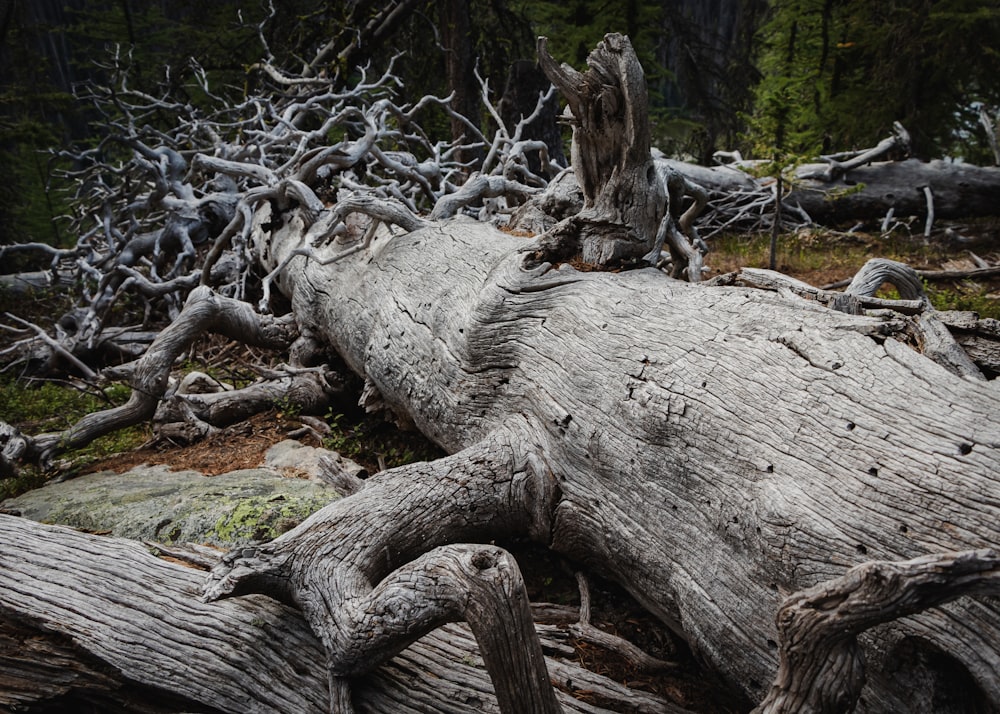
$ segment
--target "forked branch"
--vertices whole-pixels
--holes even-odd
[[[466,619],[477,637],[504,712],[560,712],[546,673],[520,575],[512,559],[496,547],[451,544],[527,534],[540,538],[548,533],[555,492],[548,473],[535,454],[525,450],[527,432],[517,429],[494,434],[486,441],[438,461],[395,468],[367,481],[364,488],[314,514],[297,528],[268,543],[232,553],[212,573],[205,592],[208,600],[260,591],[298,605],[327,650],[332,704],[349,702],[348,679],[366,673],[444,622]]]
[[[776,620],[780,638],[780,668],[774,684],[763,702],[754,710],[755,714],[829,714],[852,711],[865,681],[864,662],[856,636],[871,627],[945,603],[964,595],[995,595],[1000,593],[1000,556],[994,550],[984,549],[954,553],[935,554],[901,562],[875,561],[856,566],[840,577],[792,595],[781,605]]]

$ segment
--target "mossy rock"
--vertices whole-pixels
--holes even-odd
[[[269,540],[292,528],[309,515],[340,496],[331,486],[311,480],[284,477],[274,470],[265,468],[241,470],[209,478],[194,471],[171,471],[165,466],[141,466],[124,473],[100,472],[40,488],[4,502],[0,506],[6,512],[18,512],[24,517],[132,539],[162,542],[192,542],[224,546]]]

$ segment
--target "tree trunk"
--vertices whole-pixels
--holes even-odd
[[[883,217],[891,207],[897,216],[927,216],[928,206],[924,187],[930,187],[933,197],[933,213],[940,218],[967,218],[971,216],[994,215],[1000,202],[1000,169],[938,160],[927,162],[910,159],[897,162],[878,162],[853,169],[832,184],[811,177],[828,167],[817,165],[808,165],[797,168],[796,176],[803,177],[786,199],[786,203],[799,205],[815,220],[830,222]]]
[[[303,261],[287,271],[297,316],[334,344],[350,366],[373,383],[391,408],[407,414],[422,431],[451,453],[478,444],[500,429],[536,456],[536,490],[552,494],[551,526],[535,530],[551,547],[614,577],[653,612],[685,634],[696,653],[713,663],[755,700],[761,700],[777,668],[775,613],[784,596],[842,574],[847,567],[872,559],[903,559],[938,551],[981,548],[997,541],[1000,510],[985,494],[995,491],[1000,467],[995,385],[957,378],[899,342],[902,317],[839,314],[798,298],[743,288],[701,287],[671,280],[656,270],[581,273],[567,266],[525,268],[526,241],[461,218],[444,225],[376,241],[371,260],[337,263],[334,270]],[[872,668],[863,701],[870,712],[900,710],[919,672],[892,672],[892,659],[917,652],[934,652],[973,681],[985,700],[1000,706],[1000,632],[993,603],[964,601],[882,627],[864,644]],[[268,238],[276,257],[295,234],[295,225]],[[414,510],[401,507],[385,527],[392,532],[412,519]],[[310,533],[309,521],[287,542]]]
[[[328,697],[322,646],[298,612],[267,597],[251,596],[204,604],[199,597],[206,574],[200,569],[219,559],[200,550],[194,555],[167,547],[96,536],[0,514],[2,542],[17,546],[0,550],[0,710],[25,711],[178,712],[286,712],[293,714],[325,710]],[[464,625],[449,625],[430,634],[357,683],[353,693],[355,707],[361,713],[464,714],[471,710],[496,713],[499,707],[473,636]],[[613,711],[678,713],[682,710],[654,695],[627,688],[575,664],[561,627],[542,630],[542,646],[560,658],[545,658],[549,670],[569,691],[556,692],[564,711],[591,714],[601,710],[571,697],[571,691],[600,696]]]
[[[803,210],[813,222],[829,224],[845,221],[882,218],[891,210],[898,218],[927,216],[928,204],[924,187],[929,187],[933,197],[933,213],[939,218],[961,218],[994,215],[1000,202],[1000,169],[938,160],[927,162],[909,159],[904,161],[879,161],[856,167],[831,180],[824,178],[831,167],[827,164],[806,164],[796,168],[791,178],[792,188],[783,201],[784,206]],[[731,195],[733,191],[754,192],[763,180],[752,177],[752,164],[707,168],[669,159],[665,164],[719,196]]]
[[[641,67],[628,38],[610,33],[588,59],[589,71],[581,73],[564,64],[559,66],[546,50],[546,38],[538,38],[539,63],[545,73],[566,99],[573,114],[572,164],[583,195],[582,210],[548,235],[558,243],[552,257],[566,258],[577,252],[584,263],[602,265],[633,262],[643,257],[652,249],[666,209],[666,188],[658,176],[650,152],[650,132],[647,89]]]

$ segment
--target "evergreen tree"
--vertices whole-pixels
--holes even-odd
[[[63,9],[54,3],[30,3],[16,0],[5,4],[0,12],[0,120],[0,163],[5,167],[4,180],[0,185],[0,243],[21,242],[31,239],[58,242],[58,228],[52,221],[58,201],[57,193],[53,190],[48,162],[42,152],[71,138],[73,125],[78,123],[72,97],[65,87],[72,81],[71,67],[57,60],[58,52],[65,44],[65,36],[59,30]]]
[[[867,145],[890,132],[893,121],[900,121],[913,136],[915,154],[925,157],[952,155],[981,161],[987,149],[977,134],[978,104],[1000,104],[1000,86],[995,79],[1000,73],[1000,4],[978,0],[772,0],[770,18],[759,33],[759,65],[764,79],[758,84],[749,137],[755,147],[779,147],[802,155]]]

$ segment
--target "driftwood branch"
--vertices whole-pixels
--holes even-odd
[[[500,433],[484,443],[432,464],[416,464],[385,472],[349,499],[333,503],[278,539],[249,551],[231,553],[214,572],[205,592],[210,600],[259,590],[297,603],[328,651],[328,669],[338,691],[347,686],[344,680],[372,670],[421,635],[447,621],[465,618],[477,636],[504,712],[558,711],[541,661],[535,634],[524,629],[531,619],[519,579],[496,550],[449,546],[461,534],[479,539],[534,533],[545,527],[545,496],[552,488],[531,454],[521,452],[520,441]],[[443,518],[434,506],[444,492],[452,492],[452,516]],[[378,506],[391,493],[409,504],[383,513]],[[482,596],[469,596],[476,574],[488,578],[474,588]],[[494,596],[497,587],[506,593],[499,601]],[[383,535],[372,539],[373,528]]]
[[[864,151],[858,152],[845,160],[843,156],[824,156],[820,158],[828,164],[827,169],[821,173],[802,173],[798,177],[803,179],[816,178],[828,182],[834,181],[853,169],[883,158],[887,153],[896,152],[909,153],[911,140],[908,131],[898,122],[893,123],[893,134],[880,142],[874,148]]]
[[[215,332],[248,344],[278,348],[288,348],[298,334],[292,317],[278,318],[259,315],[246,303],[217,295],[207,288],[199,287],[193,291],[178,318],[159,334],[142,357],[133,364],[109,370],[107,376],[126,378],[133,391],[126,404],[86,415],[64,432],[43,435],[30,439],[30,447],[22,451],[38,461],[46,462],[57,452],[82,447],[102,435],[151,419],[168,387],[170,372],[175,360],[196,339],[206,332]]]
[[[205,603],[199,598],[206,568],[218,563],[222,553],[213,549],[136,543],[0,515],[0,563],[5,577],[0,578],[0,708],[43,708],[77,702],[106,711],[150,712],[208,710],[234,713],[327,711],[329,701],[322,646],[298,611],[264,596],[250,596]],[[500,710],[473,634],[463,625],[453,624],[430,633],[367,676],[355,680],[351,704],[361,714],[418,710],[430,714],[466,714],[471,706],[491,714]],[[598,694],[613,711],[678,712],[682,709],[659,697],[628,688],[566,660],[545,657],[547,668],[560,683],[572,682],[584,696]],[[564,712],[595,713],[595,707],[558,689],[556,695]],[[540,635],[546,651],[563,651],[563,638],[542,628]]]
[[[931,306],[917,272],[905,264],[885,259],[871,259],[863,266],[845,290],[847,295],[873,296],[884,283],[894,285],[903,300],[918,300],[926,306],[916,321],[917,335],[923,353],[952,372],[961,376],[980,380],[985,379],[982,372],[939,319]]]

